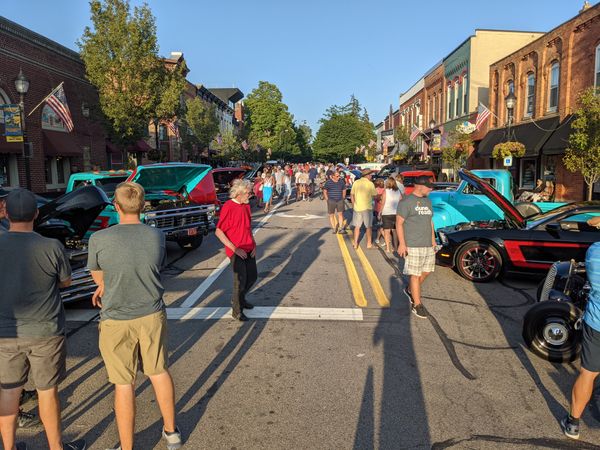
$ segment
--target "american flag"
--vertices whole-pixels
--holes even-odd
[[[242,141],[241,145],[245,151],[247,151],[249,147],[249,146],[246,140]]]
[[[177,139],[179,136],[179,130],[177,124],[173,121],[172,121],[168,123],[168,126],[171,131],[175,136]]]
[[[479,103],[478,110],[478,112],[475,125],[476,125],[476,129],[479,130],[481,126],[485,123],[491,114],[491,112],[486,106],[481,103]]]
[[[375,141],[371,139],[369,142],[368,146],[370,147],[368,148],[371,148],[375,146],[376,144],[376,142]]]
[[[417,126],[413,124],[412,127],[410,137],[410,141],[414,141],[421,132],[421,131]]]
[[[53,91],[46,100],[46,102],[48,105],[59,117],[68,130],[69,132],[73,131],[74,127],[70,111],[67,102],[66,98],[62,84],[58,88]]]

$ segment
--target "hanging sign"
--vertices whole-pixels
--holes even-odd
[[[513,161],[513,157],[512,156],[508,156],[504,158],[503,162],[505,167],[509,167],[512,166]]]
[[[7,104],[2,106],[4,118],[5,130],[5,134],[7,142],[23,142],[23,134],[21,126],[21,120],[20,107],[17,105]]]

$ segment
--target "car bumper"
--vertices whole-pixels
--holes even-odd
[[[449,246],[443,246],[436,254],[436,264],[441,266],[450,267],[454,267],[454,249]]]
[[[215,230],[216,226],[214,222],[211,222],[207,224],[196,225],[183,228],[172,229],[166,230],[161,230],[165,235],[166,240],[171,241],[176,241],[181,239],[186,238],[192,237],[198,235],[206,235],[210,232]]]

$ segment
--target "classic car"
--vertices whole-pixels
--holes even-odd
[[[468,185],[487,196],[504,214],[503,219],[482,220],[466,222],[449,227],[439,229],[437,234],[442,247],[436,255],[437,263],[444,266],[453,267],[466,279],[477,282],[489,282],[502,273],[513,272],[539,273],[547,271],[556,260],[583,260],[588,247],[600,239],[600,229],[586,223],[590,218],[600,215],[600,201],[581,202],[566,204],[550,211],[526,218],[502,195],[488,183],[467,170],[460,170],[460,176]]]
[[[61,295],[63,302],[69,302],[90,297],[95,290],[96,286],[86,268],[87,258],[87,242],[85,236],[89,228],[104,208],[111,204],[108,198],[102,190],[94,186],[84,186],[74,191],[63,195],[53,200],[38,206],[39,212],[34,225],[34,230],[45,237],[57,239],[63,243],[72,268],[72,284],[67,288],[61,289]]]
[[[91,185],[96,186],[103,190],[110,199],[114,194],[114,192],[118,184],[127,180],[133,171],[129,170],[109,170],[107,171],[81,172],[71,175],[67,184],[66,192],[70,192],[82,186],[86,186]]]
[[[403,177],[403,183],[405,187],[405,195],[410,195],[414,189],[414,182],[417,177],[421,176],[425,176],[429,177],[432,182],[435,182],[436,180],[435,174],[431,171],[423,170],[413,170],[409,171],[404,171],[400,173]]]
[[[434,215],[433,220],[435,230],[465,222],[476,221],[502,220],[504,216],[503,210],[499,207],[482,192],[463,179],[456,189],[448,191],[437,191],[430,193],[429,197],[432,203]],[[512,177],[509,171],[492,169],[493,170],[474,170],[469,173],[485,181],[493,187],[510,203],[515,204],[516,209],[525,217],[547,211],[563,205],[565,203],[548,202],[530,203],[515,203],[513,195],[514,186]]]
[[[215,229],[215,215],[218,202],[210,166],[201,164],[181,163],[164,163],[139,166],[128,176],[127,181],[133,181],[142,185],[146,193],[146,202],[142,216],[142,222],[162,230],[168,240],[177,242],[182,248],[189,247],[194,249],[200,246],[204,235]],[[118,214],[111,204],[100,215],[90,229],[88,235],[94,232],[118,223]],[[71,189],[76,189],[75,183],[68,182]],[[72,177],[85,177],[81,174],[76,174]],[[99,183],[98,178],[94,178],[95,184]]]
[[[227,167],[223,168],[216,168],[212,170],[216,193],[218,199],[221,204],[229,199],[229,189],[234,180],[243,178],[249,170],[239,167]]]

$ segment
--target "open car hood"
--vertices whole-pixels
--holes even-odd
[[[491,201],[503,211],[505,215],[505,219],[512,225],[521,229],[526,227],[526,220],[512,204],[501,194],[487,182],[478,177],[468,170],[466,169],[459,169],[459,177],[488,197]]]
[[[39,207],[39,213],[34,225],[36,231],[41,231],[46,227],[51,226],[52,222],[63,221],[68,226],[73,237],[82,238],[98,216],[110,202],[104,191],[95,186],[85,186],[63,195]]]
[[[191,192],[209,172],[211,168],[209,165],[185,163],[181,164],[168,164],[160,164],[144,166],[139,166],[134,173],[130,176],[129,180],[138,183],[143,186],[146,191],[169,191],[183,194]]]

